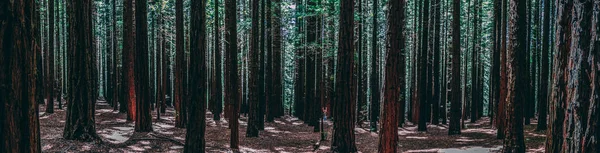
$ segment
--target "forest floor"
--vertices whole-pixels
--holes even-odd
[[[55,113],[51,114],[44,113],[45,107],[40,104],[40,121],[42,148],[44,152],[182,152],[186,130],[174,127],[174,108],[168,108],[166,114],[161,114],[161,120],[156,120],[156,111],[153,111],[153,132],[147,133],[134,133],[134,122],[126,122],[126,114],[115,111],[104,101],[97,102],[95,119],[97,132],[103,142],[82,142],[66,140],[62,137],[65,120],[65,109],[55,109]],[[490,127],[488,118],[484,118],[475,123],[466,122],[466,126],[461,135],[447,136],[447,125],[428,125],[428,132],[416,132],[416,125],[408,125],[398,130],[400,136],[399,143],[400,152],[499,152],[503,141],[496,139],[496,130]],[[317,152],[321,153],[330,152],[332,123],[328,120],[325,124],[325,128],[328,134],[327,140],[319,142],[320,133],[313,131],[313,127],[308,126],[296,118],[288,116],[278,119],[273,123],[265,123],[265,130],[260,133],[258,138],[245,138],[247,117],[240,117],[240,142],[239,151],[244,152]],[[229,131],[226,119],[216,122],[212,119],[211,114],[207,112],[206,145],[207,152],[232,152],[229,148]],[[377,152],[378,138],[377,133],[370,132],[366,125],[355,129],[356,137],[356,144],[360,152],[369,153]],[[531,125],[525,126],[525,140],[528,152],[544,152],[545,133],[535,131],[535,119]]]

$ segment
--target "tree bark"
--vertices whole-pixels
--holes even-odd
[[[93,28],[92,21],[92,2],[88,0],[70,1],[68,8],[69,37],[68,41],[69,65],[69,80],[72,80],[69,89],[69,96],[67,104],[66,120],[63,137],[68,140],[93,141],[100,141],[100,138],[97,134],[95,128],[95,108],[96,94],[95,89],[97,84],[93,78],[94,74],[93,69],[96,65],[93,58],[95,53],[93,42],[93,37],[91,29]]]
[[[419,72],[418,87],[418,91],[417,93],[419,97],[419,110],[418,126],[417,131],[427,131],[427,125],[426,125],[428,113],[428,108],[429,104],[428,103],[427,84],[427,78],[426,80],[427,72],[427,67],[428,61],[427,63],[428,53],[428,47],[427,43],[429,42],[429,4],[430,0],[424,0],[423,8],[422,33],[421,39],[419,47],[420,47],[419,52],[419,67],[417,71]]]
[[[231,129],[230,140],[230,148],[235,149],[239,149],[238,130],[238,114],[240,93],[238,81],[237,66],[238,59],[237,58],[237,33],[236,26],[237,28],[236,18],[237,14],[236,13],[236,0],[225,0],[225,40],[229,43],[226,43],[226,48],[227,56],[226,61],[228,69],[227,78],[227,82],[226,86],[228,95],[227,102],[230,108],[229,128]]]
[[[259,117],[258,84],[257,80],[259,75],[258,70],[258,63],[259,65],[258,56],[259,58],[258,51],[258,43],[259,33],[258,29],[259,29],[258,25],[259,19],[258,21],[259,15],[259,0],[252,0],[251,6],[252,12],[251,10],[252,20],[251,35],[249,55],[250,60],[249,65],[250,72],[248,81],[249,87],[249,104],[250,106],[249,111],[248,124],[247,128],[246,137],[258,137],[258,133],[259,129],[258,125],[260,115]]]
[[[48,41],[48,48],[46,53],[46,68],[47,72],[46,79],[46,100],[47,100],[45,113],[54,113],[54,42],[55,44],[54,39],[55,35],[54,26],[55,25],[54,20],[55,20],[54,15],[55,14],[54,9],[54,0],[48,0],[48,17],[49,23],[48,28],[49,26]]]
[[[380,83],[379,79],[380,75],[379,70],[379,55],[377,43],[378,37],[378,31],[377,14],[379,6],[378,4],[378,0],[374,0],[372,6],[373,4],[373,26],[371,48],[372,46],[371,62],[372,60],[371,69],[372,73],[370,77],[371,98],[370,122],[372,132],[377,130],[377,121],[379,120],[381,91],[379,84]],[[402,41],[397,43],[403,43]],[[405,67],[401,67],[402,69]],[[399,12],[402,13],[404,12]]]
[[[460,41],[460,0],[453,0],[452,10],[453,8],[452,17],[452,39],[451,46],[450,50],[452,55],[452,74],[450,82],[451,90],[451,104],[449,130],[449,135],[461,134],[461,127],[460,123],[461,113],[461,91],[460,87],[461,83],[460,76],[460,58],[461,54]]]
[[[42,152],[41,148],[38,107],[37,101],[36,90],[37,85],[36,81],[38,68],[36,65],[36,59],[41,52],[40,47],[41,43],[36,39],[39,22],[39,18],[35,0],[16,0],[12,1],[4,1],[0,2],[0,17],[0,35],[2,35],[0,41],[0,134],[0,152]]]
[[[385,87],[383,109],[381,121],[381,128],[379,138],[378,153],[394,153],[398,152],[398,141],[399,141],[397,129],[398,129],[398,117],[404,116],[396,112],[398,107],[401,106],[404,101],[404,91],[405,89],[403,85],[405,78],[405,65],[404,58],[405,60],[404,31],[404,8],[406,4],[405,1],[397,0],[392,0],[387,2],[388,13],[387,16],[387,26],[386,49],[387,53],[385,79],[386,80]]]
[[[176,12],[176,55],[175,59],[176,59],[175,69],[174,88],[175,86],[174,95],[174,100],[176,115],[175,113],[176,124],[175,122],[176,127],[183,128],[187,125],[187,108],[185,100],[185,90],[183,82],[186,80],[186,75],[184,75],[184,71],[186,71],[185,55],[184,50],[184,33],[185,33],[184,29],[183,4],[183,0],[176,0],[175,8]]]
[[[148,45],[147,8],[147,0],[136,0],[135,8],[136,44],[136,56],[135,65],[136,109],[136,113],[135,132],[148,132],[152,131],[152,125],[150,101],[151,99],[149,84],[150,83],[148,66],[149,64],[148,49]]]
[[[548,100],[548,96],[549,64],[550,66],[549,59],[549,52],[550,54],[549,46],[551,43],[549,40],[549,34],[550,30],[549,26],[550,20],[550,6],[551,0],[543,0],[543,13],[542,17],[543,23],[541,33],[542,31],[541,50],[541,61],[540,65],[541,65],[539,85],[538,92],[538,105],[537,109],[538,113],[538,122],[536,130],[539,131],[543,131],[547,129]]]
[[[211,98],[212,108],[211,110],[213,115],[213,120],[218,121],[220,120],[222,111],[222,99],[223,95],[222,78],[222,66],[221,59],[222,61],[221,51],[220,47],[221,47],[220,33],[219,20],[220,22],[219,13],[219,0],[214,0],[214,15],[215,19],[214,28],[214,38],[215,40],[214,45],[215,67],[214,71],[215,74],[213,80],[213,87],[211,91],[213,97]]]

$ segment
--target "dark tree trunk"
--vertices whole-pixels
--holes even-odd
[[[48,41],[48,47],[46,54],[46,74],[47,72],[46,79],[46,100],[47,100],[45,113],[54,113],[54,58],[54,38],[55,34],[54,27],[54,13],[55,15],[54,8],[54,0],[48,0],[48,19],[49,23],[48,28],[49,26]]]
[[[304,69],[304,62],[305,57],[304,48],[300,45],[304,45],[303,39],[301,38],[297,40],[295,45],[297,49],[296,52],[296,68],[295,83],[295,87],[294,91],[295,95],[294,110],[295,116],[302,120],[304,119],[304,100],[305,96],[304,91],[305,86]],[[304,18],[302,16],[298,15],[297,19],[298,21],[297,28],[296,28],[298,33],[302,33],[304,29],[303,26],[303,22]],[[301,14],[304,13],[302,7],[298,7],[296,14]],[[297,0],[296,3],[297,6],[302,6],[302,0]]]
[[[441,63],[440,54],[440,43],[441,33],[440,31],[441,27],[440,23],[441,19],[440,15],[443,14],[440,12],[441,4],[441,0],[435,0],[434,8],[435,8],[434,14],[435,18],[433,19],[435,24],[433,25],[434,29],[433,38],[433,44],[432,48],[433,54],[433,79],[430,80],[433,82],[432,111],[432,124],[437,125],[439,124],[440,112],[440,95],[442,91],[441,89],[440,80],[442,80],[440,77],[440,67]]]
[[[501,36],[504,36],[501,32],[501,25],[503,24],[501,20],[502,16],[501,15],[501,6],[502,0],[494,0],[494,20],[493,18],[494,26],[493,36],[494,38],[493,51],[491,59],[491,63],[492,67],[491,72],[490,94],[489,103],[492,108],[493,109],[487,110],[491,113],[490,118],[490,123],[497,127],[496,121],[498,113],[497,112],[500,95],[500,54]]]
[[[264,60],[265,67],[264,72],[264,78],[266,78],[264,83],[265,87],[264,89],[265,91],[264,95],[265,101],[260,101],[259,110],[259,125],[260,130],[264,130],[264,124],[265,120],[264,119],[267,107],[271,102],[273,91],[273,79],[272,75],[273,65],[272,60],[273,56],[272,41],[272,35],[271,31],[272,27],[272,4],[271,0],[266,0],[265,4],[264,6],[266,10],[266,14],[265,19],[266,17],[265,29],[266,27],[265,36],[266,40],[265,45],[265,51],[266,51]]]
[[[474,4],[473,27],[473,45],[471,55],[471,95],[470,120],[471,123],[475,123],[479,117],[478,116],[478,109],[481,104],[478,95],[482,91],[478,89],[478,70],[479,62],[478,64],[479,59],[478,48],[479,44],[477,44],[479,37],[478,31],[480,26],[476,25],[479,23],[479,16],[478,11],[480,7],[478,0],[475,0]]]
[[[399,141],[397,129],[398,129],[398,117],[404,116],[396,112],[398,107],[401,106],[404,101],[404,95],[405,69],[404,34],[404,8],[406,4],[405,1],[396,0],[392,0],[387,3],[388,12],[387,17],[386,49],[387,57],[385,79],[386,81],[384,94],[385,98],[383,104],[383,111],[381,121],[381,128],[379,136],[379,144],[378,152],[383,153],[394,153],[398,152],[398,141]]]
[[[135,29],[134,25],[133,12],[134,8],[132,0],[125,0],[123,10],[124,10],[123,15],[124,24],[123,25],[123,57],[122,55],[123,63],[123,85],[122,87],[124,92],[123,99],[123,103],[127,105],[127,120],[132,121],[136,118],[136,114],[135,81],[134,63],[135,59]]]
[[[419,72],[418,85],[418,92],[417,93],[419,97],[419,105],[418,110],[419,116],[418,121],[418,131],[427,131],[427,125],[426,125],[428,113],[428,106],[429,106],[428,102],[429,96],[426,91],[427,91],[427,70],[428,46],[427,44],[429,40],[428,35],[429,37],[429,4],[430,0],[424,0],[423,8],[422,33],[419,48],[420,46],[419,53],[419,67],[417,71]]]
[[[453,8],[452,17],[452,39],[451,46],[450,50],[452,55],[452,73],[450,82],[451,90],[451,104],[449,130],[449,135],[461,134],[461,127],[460,123],[461,115],[461,91],[460,87],[461,83],[460,76],[460,64],[461,66],[460,58],[461,54],[460,41],[460,0],[453,0],[452,10]]]
[[[221,47],[220,33],[219,22],[219,0],[214,0],[214,15],[215,19],[214,28],[214,38],[215,40],[214,45],[215,67],[214,71],[215,74],[213,78],[212,85],[213,88],[211,90],[212,94],[211,100],[212,106],[211,110],[213,115],[213,120],[218,121],[220,120],[222,111],[222,91],[223,93],[222,84],[222,66],[221,59],[222,59],[220,47]]]
[[[113,61],[111,65],[113,74],[111,75],[111,79],[113,83],[111,86],[112,86],[112,94],[111,92],[113,102],[114,104],[114,110],[118,110],[120,109],[117,105],[121,104],[121,108],[124,108],[123,107],[122,103],[119,103],[120,101],[118,98],[120,93],[119,90],[120,83],[118,83],[118,80],[119,72],[117,69],[118,62],[117,59],[118,55],[117,36],[117,32],[118,34],[116,27],[117,27],[116,20],[117,22],[116,13],[116,5],[117,1],[116,0],[112,0],[112,30],[111,34],[112,52],[112,57]],[[59,109],[61,106],[61,101],[59,98]],[[125,110],[126,109],[122,109],[121,110]]]
[[[541,55],[541,61],[540,65],[541,65],[539,85],[538,92],[538,100],[537,98],[538,106],[538,122],[536,130],[539,131],[543,131],[547,129],[548,94],[549,66],[550,66],[549,59],[549,54],[550,52],[549,47],[551,43],[549,39],[549,34],[550,30],[549,26],[550,20],[550,3],[553,3],[549,0],[543,0],[543,13],[542,17],[543,23],[541,33],[542,31],[542,37],[541,48],[542,46]]]
[[[38,69],[36,63],[37,54],[41,53],[40,44],[36,38],[39,34],[37,31],[39,23],[39,15],[36,9],[36,2],[33,0],[15,0],[13,1],[4,1],[0,2],[0,17],[0,34],[3,38],[0,38],[0,122],[0,152],[41,152],[39,117],[36,90],[37,85],[36,80]]]
[[[282,64],[282,39],[281,6],[281,0],[273,0],[273,7],[274,5],[272,24],[273,26],[271,30],[273,39],[272,43],[273,53],[272,60],[273,66],[273,70],[272,74],[273,80],[272,97],[268,105],[267,114],[267,121],[272,122],[275,117],[280,117],[284,115],[283,96]]]
[[[379,55],[377,43],[378,37],[378,31],[377,14],[379,6],[378,4],[378,0],[374,0],[372,5],[373,5],[373,20],[372,43],[371,41],[372,49],[372,59],[371,57],[372,62],[371,67],[372,73],[370,77],[371,93],[370,119],[371,130],[376,132],[377,128],[377,122],[379,119],[381,91],[379,84],[380,83],[379,79],[380,75],[379,70]],[[402,69],[405,67],[401,67]]]
[[[560,153],[565,151],[562,147],[564,142],[563,135],[563,129],[567,104],[567,84],[568,78],[567,69],[569,54],[571,52],[570,47],[572,41],[571,36],[572,23],[571,22],[571,14],[573,7],[573,0],[557,0],[556,3],[557,12],[555,41],[556,49],[554,57],[552,79],[553,77],[552,90],[550,102],[550,116],[549,123],[551,123],[548,130],[547,135],[545,150],[550,153]]]
[[[135,132],[148,132],[152,131],[152,125],[150,101],[150,88],[148,87],[150,82],[149,78],[148,78],[150,74],[148,68],[149,63],[148,50],[148,45],[147,8],[147,0],[136,0],[135,8],[136,44],[136,54],[135,67],[136,107],[136,113]]]
[[[190,61],[190,74],[196,77],[190,77],[190,92],[196,94],[191,94],[191,99],[189,107],[189,121],[187,127],[186,140],[184,150],[184,152],[190,153],[205,152],[205,129],[206,125],[205,120],[206,116],[205,114],[206,110],[207,88],[206,84],[208,79],[206,73],[207,69],[206,58],[207,53],[206,40],[206,0],[199,0],[195,1],[191,1],[191,8],[198,8],[190,11],[191,16],[190,27],[190,59],[195,59]]]
[[[93,37],[91,29],[93,28],[92,21],[92,13],[93,3],[89,0],[84,0],[80,1],[70,1],[68,7],[68,13],[69,34],[68,45],[69,61],[68,65],[69,69],[69,79],[71,83],[69,87],[69,96],[67,104],[66,120],[63,137],[68,140],[93,141],[100,141],[100,137],[97,135],[95,127],[95,113],[96,89],[93,69],[96,65],[94,59],[95,52],[93,44]]]
[[[527,55],[522,53],[529,46],[526,46],[528,40],[527,37],[527,6],[525,1],[519,0],[510,0],[510,5],[508,13],[509,19],[507,32],[508,36],[507,49],[506,47],[507,70],[508,68],[507,82],[506,115],[506,136],[504,140],[503,152],[525,152],[524,136],[523,132],[524,106],[526,102],[530,102],[528,98],[529,87],[528,78],[529,72],[527,68],[528,63]]]
[[[249,65],[250,72],[248,81],[249,87],[249,104],[250,106],[249,111],[248,124],[247,128],[246,137],[258,137],[259,127],[259,117],[258,84],[257,80],[259,75],[258,70],[258,63],[259,65],[258,56],[259,58],[258,51],[258,43],[259,33],[258,29],[259,29],[258,25],[259,19],[258,21],[259,15],[259,0],[252,0],[251,6],[252,12],[251,10],[252,18],[251,35],[249,55],[250,60]]]
[[[566,70],[568,78],[567,84],[569,85],[566,91],[568,95],[566,99],[567,104],[565,109],[564,130],[563,136],[565,141],[563,148],[565,152],[598,152],[598,147],[596,133],[598,121],[598,116],[597,112],[599,103],[597,95],[591,96],[594,91],[592,84],[597,84],[597,80],[591,80],[592,77],[595,77],[594,70],[591,69],[592,63],[596,64],[597,60],[598,50],[597,46],[591,47],[592,41],[594,41],[594,45],[597,45],[597,36],[595,33],[593,40],[591,32],[597,31],[597,27],[592,27],[592,16],[598,12],[592,12],[593,8],[599,2],[593,2],[596,4],[590,4],[593,0],[574,0],[571,23],[573,24],[571,39],[572,43],[570,47],[567,70]],[[597,23],[598,18],[595,18],[593,22]],[[594,68],[599,66],[595,64]]]
[[[353,120],[355,116],[354,112],[355,108],[355,103],[353,103],[356,97],[351,93],[355,87],[353,84],[352,69],[351,67],[354,63],[353,54],[354,56],[352,37],[353,39],[353,12],[354,0],[348,0],[344,1],[340,1],[340,9],[338,54],[336,74],[335,84],[336,86],[336,93],[334,99],[335,104],[333,108],[334,114],[339,114],[334,118],[332,148],[333,152],[356,152],[357,150],[355,143],[354,127],[355,127]]]
[[[497,129],[497,139],[504,139],[505,135],[505,125],[506,121],[505,116],[506,112],[505,107],[506,107],[507,81],[506,47],[507,39],[506,40],[507,28],[507,0],[502,0],[502,20],[501,33],[500,62],[500,97],[499,102],[497,106]]]
[[[186,71],[186,66],[184,48],[184,33],[185,33],[184,29],[183,4],[183,0],[176,0],[175,8],[176,12],[176,53],[175,58],[176,62],[175,66],[174,91],[174,97],[175,111],[177,112],[175,117],[176,121],[175,126],[183,129],[186,125],[187,117],[187,108],[185,100],[186,92],[184,86],[187,85],[183,83],[186,79],[186,75],[184,75],[184,71]]]
[[[236,13],[236,0],[225,0],[225,40],[229,43],[226,43],[226,48],[227,56],[226,61],[228,69],[227,77],[226,90],[228,94],[227,96],[227,103],[230,108],[229,128],[231,129],[230,140],[230,148],[235,149],[239,149],[238,130],[238,114],[240,94],[238,77],[237,70],[238,72],[237,63],[238,62],[237,55],[237,33],[236,26],[237,28],[236,18],[237,14]]]

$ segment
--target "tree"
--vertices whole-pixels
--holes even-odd
[[[281,11],[282,7],[281,0],[273,0],[273,5],[274,7],[272,23],[273,26],[271,30],[273,39],[272,43],[273,53],[272,59],[273,65],[273,70],[272,74],[273,80],[273,94],[267,109],[267,121],[272,122],[275,117],[280,117],[284,115],[283,92],[282,67],[282,25],[281,21],[282,15]]]
[[[433,19],[435,23],[433,26],[434,33],[433,34],[433,44],[432,48],[433,54],[433,60],[432,64],[433,72],[433,77],[431,81],[433,82],[432,109],[432,124],[439,125],[440,111],[441,92],[446,92],[443,90],[441,90],[441,84],[440,80],[442,80],[440,74],[441,57],[440,56],[441,52],[440,47],[441,46],[440,41],[442,31],[440,31],[441,27],[440,21],[441,21],[441,4],[440,0],[435,0],[434,8],[435,15],[434,13],[435,18]]]
[[[182,128],[185,127],[187,119],[187,108],[185,100],[185,93],[183,81],[185,80],[185,76],[182,71],[186,71],[185,66],[186,65],[184,57],[184,37],[183,8],[183,0],[177,0],[175,5],[176,9],[176,53],[176,57],[174,85],[174,101],[176,113],[176,127]]]
[[[252,0],[251,7],[252,5],[252,24],[250,46],[249,54],[250,58],[249,67],[250,67],[249,82],[249,106],[250,104],[249,113],[248,124],[247,128],[246,137],[258,137],[259,123],[260,122],[259,118],[261,117],[259,111],[258,90],[258,75],[260,75],[258,72],[258,66],[259,62],[258,48],[259,29],[258,24],[259,20],[259,0]]]
[[[54,15],[55,11],[54,10],[54,0],[48,0],[48,10],[49,30],[48,37],[49,41],[48,44],[48,48],[46,51],[46,56],[45,60],[47,61],[46,64],[47,75],[46,76],[46,97],[47,101],[46,108],[46,113],[54,113],[54,58],[54,36],[55,32],[54,25]]]
[[[525,1],[517,0],[510,0],[508,30],[508,39],[506,51],[507,65],[507,83],[506,116],[506,136],[504,140],[503,152],[525,152],[524,136],[523,132],[524,106],[528,99],[529,84],[527,78],[529,71],[527,68],[528,62],[527,55],[523,54],[528,46],[526,46],[527,38],[527,20],[526,16],[527,6]]]
[[[564,142],[563,135],[563,129],[567,103],[567,70],[569,54],[571,51],[569,47],[572,43],[571,34],[571,13],[573,8],[573,4],[572,0],[558,0],[556,4],[557,11],[556,26],[556,35],[555,44],[556,51],[554,56],[552,90],[550,102],[550,118],[549,120],[551,124],[548,130],[545,150],[550,153],[557,153],[564,152],[562,146]]]
[[[124,0],[123,15],[124,24],[123,25],[123,79],[123,85],[122,87],[124,92],[122,100],[127,106],[127,120],[130,121],[134,120],[136,117],[136,97],[134,64],[135,62],[135,30],[133,16],[133,4],[132,0]]]
[[[225,0],[225,30],[226,28],[225,37],[226,43],[225,47],[227,54],[226,62],[227,64],[227,81],[226,86],[227,96],[227,103],[230,108],[229,128],[231,129],[230,140],[230,148],[235,149],[239,148],[238,116],[239,102],[238,74],[237,61],[238,63],[237,54],[237,37],[236,8],[237,4],[236,0]]]
[[[63,136],[66,140],[95,141],[99,141],[100,139],[95,130],[95,107],[96,95],[95,90],[97,83],[95,82],[93,69],[96,65],[94,59],[95,52],[93,44],[92,27],[92,2],[89,0],[83,0],[79,1],[69,1],[68,8],[68,13],[69,34],[68,45],[69,61],[68,65],[69,69],[69,80],[72,80],[69,87],[69,95],[67,105],[66,121]]]
[[[40,133],[36,89],[37,85],[36,80],[36,73],[39,73],[36,64],[36,54],[40,54],[40,44],[35,37],[39,22],[36,9],[36,4],[34,0],[16,0],[12,1],[4,1],[0,2],[0,14],[3,14],[0,20],[0,33],[3,37],[0,40],[0,128],[0,142],[4,142],[0,145],[0,152],[41,152]]]
[[[355,111],[355,103],[353,103],[356,97],[352,92],[355,87],[353,84],[352,68],[351,67],[354,63],[353,55],[354,55],[352,38],[354,38],[353,29],[354,25],[352,24],[354,21],[353,17],[354,11],[353,12],[354,0],[346,0],[344,1],[340,1],[340,9],[338,45],[338,57],[337,62],[338,68],[336,69],[335,88],[336,89],[335,93],[333,110],[335,115],[333,129],[332,151],[337,152],[356,152],[355,137],[354,132],[355,122],[353,121],[355,116],[354,109]]]
[[[387,52],[385,80],[386,80],[384,96],[383,111],[381,121],[381,128],[379,136],[379,147],[378,151],[381,153],[394,153],[398,152],[397,148],[398,144],[398,118],[403,116],[396,112],[398,107],[403,105],[398,104],[404,102],[404,89],[403,83],[405,79],[405,65],[404,26],[404,8],[406,4],[405,1],[397,0],[391,0],[387,2],[388,13],[387,16],[387,27],[386,50]]]
[[[460,64],[461,66],[460,57],[461,53],[460,42],[460,0],[453,0],[452,10],[453,8],[452,17],[452,38],[450,51],[452,56],[452,73],[450,82],[451,90],[451,104],[449,130],[449,135],[461,134],[461,127],[460,123],[461,113],[461,93],[460,87],[461,83],[460,76]]]
[[[377,26],[378,28],[377,21],[377,16],[378,0],[373,0],[373,24],[371,50],[372,48],[372,56],[371,60],[372,60],[371,70],[373,71],[370,77],[371,87],[371,94],[372,92],[371,101],[371,108],[370,112],[371,130],[377,130],[377,122],[379,119],[380,99],[381,91],[379,85],[380,81],[379,80],[380,75],[379,70],[379,54],[377,44],[378,37],[377,36],[378,31]],[[402,42],[397,42],[400,43]],[[403,68],[405,67],[400,67]]]
[[[507,31],[507,0],[502,0],[502,21],[501,32],[500,59],[500,97],[499,102],[496,110],[498,115],[497,116],[497,139],[504,139],[505,135],[505,128],[506,118],[505,120],[506,112],[505,108],[506,106],[507,84],[507,79],[506,48],[507,42],[506,37]]]
[[[213,114],[213,120],[219,121],[221,116],[222,110],[222,92],[223,92],[221,79],[222,75],[221,59],[222,59],[220,47],[221,47],[220,33],[219,22],[219,0],[214,0],[214,15],[215,19],[214,28],[214,53],[215,67],[214,71],[215,74],[213,78],[212,91],[211,89],[212,94],[211,94],[213,98],[211,98],[212,106],[211,110]]]
[[[538,92],[538,100],[537,98],[538,106],[538,122],[536,130],[538,131],[542,131],[547,129],[547,124],[548,96],[549,64],[550,66],[549,59],[549,46],[551,42],[549,40],[549,36],[550,30],[549,26],[550,20],[550,6],[551,0],[543,0],[543,13],[542,18],[543,22],[542,29],[542,38],[541,45],[542,49],[541,54],[541,65],[539,85]]]
[[[427,131],[427,125],[426,125],[428,113],[428,105],[429,107],[428,101],[429,97],[426,91],[428,89],[426,76],[427,69],[428,47],[427,47],[429,32],[429,4],[430,0],[424,0],[423,15],[422,25],[423,29],[422,30],[422,34],[419,47],[420,47],[419,52],[419,67],[417,71],[419,72],[418,87],[420,92],[417,93],[419,97],[419,108],[418,114],[419,112],[418,125],[418,131]]]
[[[150,91],[149,84],[150,80],[148,78],[150,74],[148,68],[149,63],[148,50],[148,45],[147,8],[147,0],[137,0],[135,5],[136,47],[135,71],[136,103],[136,113],[135,132],[148,132],[152,131],[152,124],[150,102]]]
[[[186,141],[184,149],[184,152],[194,153],[197,152],[204,152],[205,146],[205,127],[206,125],[205,120],[206,116],[205,114],[206,108],[207,90],[206,86],[207,80],[206,70],[207,71],[206,57],[207,53],[206,40],[206,0],[191,1],[191,8],[197,8],[190,11],[191,16],[190,35],[191,39],[190,40],[190,58],[195,60],[190,60],[190,74],[197,77],[190,77],[191,89],[192,96],[191,98],[189,112],[189,121],[187,126]]]

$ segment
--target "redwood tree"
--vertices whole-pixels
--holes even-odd
[[[68,22],[69,26],[68,51],[69,56],[68,71],[68,76],[71,81],[69,87],[65,127],[63,133],[63,137],[68,140],[93,141],[100,139],[95,130],[95,108],[96,94],[95,90],[96,86],[93,69],[97,65],[94,58],[95,52],[93,42],[94,39],[93,34],[92,16],[93,2],[90,0],[82,0],[78,1],[69,1],[68,8]]]
[[[550,30],[549,26],[550,20],[550,3],[553,3],[549,0],[542,0],[543,6],[543,13],[542,17],[543,23],[541,33],[542,31],[542,35],[541,46],[542,47],[541,54],[541,61],[540,65],[541,65],[538,93],[538,97],[537,101],[538,105],[538,122],[536,130],[538,131],[542,131],[547,129],[547,121],[548,99],[549,65],[550,65],[549,60],[549,52],[550,54],[549,46],[551,43],[549,39],[549,34]]]
[[[54,0],[48,0],[48,16],[47,16],[49,23],[48,28],[49,26],[48,41],[48,48],[46,51],[46,59],[45,57],[46,65],[46,74],[47,72],[46,79],[46,100],[47,100],[45,113],[54,113],[54,42],[54,34],[55,36],[54,27]]]
[[[259,0],[252,0],[251,6],[252,10],[251,12],[252,16],[252,24],[249,54],[250,58],[249,66],[250,72],[248,82],[249,80],[249,107],[250,105],[249,111],[248,124],[247,128],[246,137],[258,137],[259,125],[259,121],[260,123],[259,117],[261,117],[259,113],[258,88],[258,75],[260,75],[258,72],[258,63],[259,65],[258,56],[259,58],[258,51],[258,43],[259,33],[258,29],[259,29],[258,25],[259,19],[258,21],[259,13]]]
[[[379,70],[379,54],[378,50],[377,41],[379,39],[377,35],[378,31],[377,18],[378,0],[373,0],[373,18],[372,43],[371,41],[372,49],[372,55],[371,62],[372,60],[371,70],[373,71],[370,77],[371,98],[370,115],[370,122],[371,130],[377,130],[377,122],[379,119],[380,105],[380,98],[381,92],[379,84],[380,83],[379,79],[380,75]],[[402,20],[399,21],[403,22]],[[400,67],[403,68],[405,67]]]
[[[225,39],[226,43],[225,47],[227,54],[226,62],[227,64],[227,71],[228,71],[226,79],[227,79],[226,87],[227,95],[227,101],[226,101],[230,108],[229,128],[231,129],[230,140],[230,148],[235,149],[239,149],[239,143],[238,120],[239,100],[240,96],[239,85],[237,62],[238,62],[237,55],[237,35],[236,8],[237,4],[236,0],[225,0]]]
[[[176,16],[176,45],[175,58],[176,62],[175,66],[174,79],[174,98],[175,109],[177,113],[175,115],[175,126],[180,128],[184,128],[186,124],[187,116],[187,111],[186,102],[184,99],[185,93],[183,81],[185,80],[185,76],[182,71],[186,71],[185,67],[184,52],[184,35],[185,31],[184,30],[183,4],[183,0],[176,0],[175,4]]]
[[[36,9],[36,2],[33,0],[15,0],[11,1],[1,1],[0,4],[0,32],[1,37],[0,40],[0,143],[0,152],[41,152],[40,134],[36,90],[36,58],[36,54],[40,54],[40,43],[36,41],[36,29],[38,29],[39,22]]]
[[[461,91],[460,87],[461,83],[460,76],[460,67],[461,63],[460,58],[461,53],[460,42],[460,0],[453,0],[452,10],[453,8],[452,17],[452,21],[451,25],[452,29],[452,38],[450,51],[452,56],[452,73],[450,82],[451,90],[451,104],[449,128],[449,135],[455,135],[461,133],[461,127],[460,123],[461,115]]]
[[[404,94],[403,90],[405,90],[403,83],[405,79],[405,67],[404,30],[404,8],[406,4],[405,1],[399,0],[390,0],[387,4],[388,11],[387,17],[386,52],[387,52],[385,80],[386,80],[384,94],[385,98],[383,104],[383,111],[381,121],[381,128],[379,136],[379,145],[378,151],[381,153],[394,153],[398,152],[397,148],[398,144],[398,118],[404,116],[397,113],[400,102],[404,102]]]
[[[355,115],[355,105],[354,101],[356,97],[352,92],[355,87],[353,80],[353,74],[351,66],[354,65],[354,61],[353,57],[354,53],[353,34],[354,21],[353,12],[354,0],[345,0],[340,2],[340,10],[338,44],[338,54],[335,84],[335,90],[333,113],[337,114],[333,120],[333,137],[331,147],[334,152],[356,152],[357,150],[355,143],[354,129],[355,125],[354,119]]]
[[[147,0],[136,0],[135,9],[135,24],[136,28],[135,32],[136,38],[136,52],[135,67],[136,107],[136,113],[135,132],[148,132],[152,131],[152,124],[150,102],[150,88],[148,87],[150,82],[149,77],[149,73],[148,66],[149,62],[148,51],[148,40],[147,5]]]

